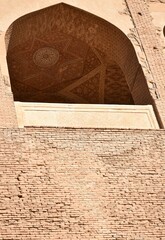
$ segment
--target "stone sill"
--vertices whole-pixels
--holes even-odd
[[[15,106],[17,115],[18,124],[20,128],[33,126],[35,127],[39,126],[48,127],[59,127],[82,128],[108,128],[141,129],[159,129],[159,128],[153,109],[151,105],[108,105],[102,104],[71,104],[49,103],[23,102],[15,102]]]

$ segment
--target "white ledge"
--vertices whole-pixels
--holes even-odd
[[[15,102],[15,105],[19,127],[30,126],[47,126],[58,127],[93,128],[122,128],[145,129],[157,129],[159,128],[153,109],[151,105],[122,105],[88,104],[71,104],[49,103],[21,102]]]

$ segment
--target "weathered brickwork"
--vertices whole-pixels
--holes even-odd
[[[63,128],[30,128],[18,129],[9,77],[3,72],[0,76],[0,184],[0,240],[116,240],[165,240],[165,130],[81,129]],[[101,30],[95,35],[95,29],[89,27],[89,22],[95,26],[95,16],[91,15],[80,10],[72,9],[71,6],[66,6],[66,12],[73,14],[64,14],[64,23],[58,26],[61,32],[69,34],[73,22],[77,26],[76,16],[80,19],[80,12],[85,16],[89,15],[89,20],[85,22],[86,30],[82,32],[75,28],[73,36],[82,40],[87,37],[86,43],[92,47],[97,47],[99,51],[107,54],[120,65],[134,100],[135,104],[153,104],[162,128],[165,124],[165,82],[164,77],[165,62],[162,48],[148,9],[147,0],[123,0],[123,4],[127,8],[125,12],[130,17],[134,28],[130,34],[135,34],[135,40],[142,54],[140,59],[136,49],[136,54],[128,38],[123,33],[122,29],[118,29],[111,24],[96,17]],[[72,50],[78,54],[80,47],[77,43],[77,51],[74,46]],[[25,29],[28,34],[29,23],[26,28],[21,26],[21,33]],[[14,44],[21,39],[18,34]],[[164,2],[164,0],[150,0],[154,2]],[[53,14],[52,19],[57,18],[57,14]],[[45,26],[41,20],[41,30]],[[10,37],[13,29],[5,37]],[[38,33],[37,37],[45,38]],[[39,85],[41,80],[37,78],[34,82],[39,81]],[[26,88],[23,93],[28,93]],[[22,75],[19,81],[23,81]]]
[[[164,191],[165,177],[165,132],[161,130],[154,131],[144,130],[121,130],[46,128],[28,128],[21,130],[0,129],[0,174],[1,178],[0,193],[1,198],[0,203],[0,224],[1,228],[0,235],[1,240],[24,240],[49,239],[78,240],[95,239],[99,240],[108,239],[165,240],[165,195]]]
[[[4,127],[4,128],[9,127],[17,127],[17,122],[15,108],[14,109],[13,95],[11,91],[11,90],[8,78],[4,78],[6,77],[4,75],[3,77],[0,70],[0,124],[1,128]]]
[[[147,79],[150,87],[150,91],[154,100],[155,104],[156,107],[159,113],[157,114],[159,115],[162,122],[162,126],[164,126],[165,118],[164,106],[165,102],[165,83],[164,79],[165,69],[165,55],[164,55],[161,43],[160,37],[157,35],[156,30],[152,22],[152,19],[150,15],[147,3],[145,0],[142,1],[138,0],[126,0],[127,6],[130,12],[133,22],[138,33],[138,37],[140,41],[147,59],[148,64],[151,75],[150,79]]]

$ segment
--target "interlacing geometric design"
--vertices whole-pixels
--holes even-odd
[[[48,9],[28,15],[31,17],[24,16],[28,19],[18,21],[13,27],[7,57],[10,75],[12,90],[16,101],[52,102],[71,103],[98,103],[133,104],[133,100],[123,73],[119,66],[113,59],[107,58],[106,53],[95,47],[89,45],[72,34],[68,34],[61,29],[57,27],[58,24],[62,25],[62,22],[58,23],[58,21],[62,21],[62,17],[57,20],[55,25]],[[72,26],[75,27],[76,23]],[[65,15],[67,16],[67,11]]]

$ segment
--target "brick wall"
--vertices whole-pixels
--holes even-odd
[[[0,135],[0,240],[55,240],[59,239],[66,240],[112,240],[165,240],[165,194],[164,190],[165,180],[165,130],[132,130],[88,129],[40,128],[10,129],[17,126],[11,89],[7,79],[0,75],[0,91],[1,95],[0,108],[0,120],[1,124]],[[164,59],[156,32],[152,24],[146,3],[140,0],[126,0],[127,5],[147,60],[152,79],[147,78],[147,82],[153,81],[153,87],[150,91],[154,100],[155,108],[159,113],[163,125],[165,119],[164,102],[165,98],[164,85]],[[143,72],[135,71],[133,62],[137,59],[132,57],[131,52],[128,50],[127,60],[129,64],[125,65],[125,75],[127,72],[127,80],[132,79],[136,75],[136,82],[132,91],[140,93],[146,88],[146,84],[142,87]],[[125,51],[126,42],[121,40],[121,51],[117,52],[116,59]],[[147,100],[140,98],[141,94],[135,96],[137,102]],[[143,95],[148,99],[148,93]],[[112,38],[110,33],[107,38]]]
[[[17,129],[0,129],[0,136],[0,216],[0,240],[26,240],[51,240],[61,239],[66,240],[119,239],[142,240],[165,240],[165,195],[164,191],[165,177],[165,132],[161,130],[124,130],[45,128],[26,128],[21,130]]]
[[[9,84],[9,79],[1,74],[1,69],[0,72],[0,127],[3,128],[13,127],[17,127],[17,122],[15,108],[14,109],[13,95],[11,91],[10,82]]]
[[[138,38],[141,44],[147,60],[149,68],[149,72],[151,72],[151,76],[147,77],[148,84],[150,87],[150,91],[154,100],[155,110],[159,119],[163,128],[165,124],[165,113],[164,109],[165,101],[165,82],[164,78],[165,72],[165,56],[162,48],[160,36],[157,35],[156,29],[152,22],[152,19],[149,11],[147,1],[143,0],[125,0],[126,3],[131,15],[133,22],[138,34]]]

